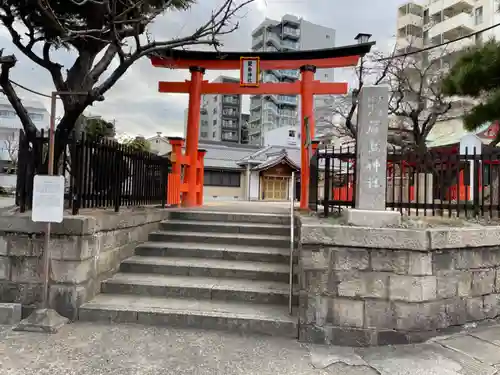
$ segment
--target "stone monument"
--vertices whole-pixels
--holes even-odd
[[[401,220],[400,213],[395,211],[386,211],[386,179],[387,157],[388,115],[388,88],[381,86],[364,86],[360,92],[358,106],[356,172],[355,201],[355,208],[346,210],[345,217],[348,224],[360,226],[381,227],[392,224],[399,224]]]

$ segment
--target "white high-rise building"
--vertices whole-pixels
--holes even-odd
[[[425,0],[421,2],[408,2],[398,8],[397,42],[398,52],[438,45],[478,31],[500,22],[500,14],[498,10],[500,6],[500,0]],[[500,41],[500,28],[493,29],[480,33],[473,37],[464,39],[460,41],[451,43],[441,48],[432,49],[424,58],[431,60],[440,59],[443,66],[448,66],[454,62],[458,56],[457,52],[493,37]]]
[[[292,15],[284,15],[280,21],[266,19],[252,32],[252,51],[275,51],[308,50],[331,48],[335,46],[335,29],[314,24]],[[258,95],[250,98],[249,143],[259,145],[263,144],[266,132],[282,127],[294,127],[300,124],[300,101],[298,96],[282,95]],[[261,71],[261,82],[288,82],[297,80],[300,76],[300,72],[296,70],[280,70],[276,71]],[[316,118],[323,117],[325,112],[330,111],[325,102],[325,97],[315,96],[315,103]],[[333,69],[317,69],[315,79],[327,82],[333,82],[334,78]]]
[[[418,50],[431,47],[431,49],[413,56],[421,61],[425,70],[427,65],[432,63],[432,70],[436,69],[444,72],[452,66],[457,61],[464,49],[480,44],[491,38],[500,39],[500,28],[493,28],[487,31],[478,32],[500,22],[500,14],[498,10],[500,6],[500,0],[423,0],[419,2],[408,2],[398,8],[397,25],[397,54]],[[447,119],[460,118],[475,102],[466,98],[456,98],[452,103],[452,108],[446,115]],[[477,35],[454,42],[457,39],[477,32]],[[462,121],[458,121],[456,126],[462,126]],[[452,42],[441,46],[440,45],[447,42]]]

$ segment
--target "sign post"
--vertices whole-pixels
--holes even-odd
[[[62,223],[64,214],[64,199],[65,181],[63,176],[53,176],[54,169],[55,117],[57,92],[52,92],[51,105],[49,139],[48,162],[48,175],[35,175],[34,180],[32,211],[32,220],[36,222],[46,222],[46,229],[44,240],[43,265],[43,281],[42,300],[41,307],[37,309],[30,315],[16,326],[13,330],[20,331],[40,332],[49,333],[57,333],[60,328],[70,320],[58,314],[55,310],[50,308],[49,295],[50,267],[50,243],[51,223]]]
[[[260,61],[259,57],[240,57],[240,87],[259,87],[260,81]]]

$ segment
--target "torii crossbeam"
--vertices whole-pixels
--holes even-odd
[[[200,165],[198,148],[201,101],[201,94],[236,94],[253,95],[268,94],[301,95],[301,166],[301,197],[300,208],[308,209],[309,185],[309,170],[310,156],[304,142],[306,131],[304,119],[309,118],[310,139],[314,138],[315,131],[314,110],[314,95],[338,95],[347,94],[349,86],[345,83],[327,83],[314,80],[314,74],[317,68],[338,68],[358,65],[359,58],[369,52],[374,42],[319,50],[280,52],[222,52],[175,50],[169,50],[149,56],[153,66],[175,69],[189,69],[191,73],[191,80],[183,82],[159,82],[159,92],[170,93],[189,93],[186,145],[186,162],[187,170],[184,174],[182,205],[188,207],[202,204],[202,190],[203,181],[196,172]],[[241,83],[210,83],[202,79],[206,69],[223,70],[241,70],[243,77],[242,58],[257,60],[256,83],[254,87]],[[301,80],[290,83],[258,83],[259,71],[278,70],[301,70]]]

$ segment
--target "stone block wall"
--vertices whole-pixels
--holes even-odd
[[[498,317],[500,313],[500,240],[496,246],[492,246],[492,236],[478,234],[476,241],[471,241],[470,231],[434,230],[407,231],[407,241],[400,241],[404,236],[400,229],[375,229],[334,226],[325,226],[303,225],[301,229],[302,246],[299,264],[300,273],[299,318],[299,339],[303,341],[338,345],[361,346],[419,342],[443,332],[452,331],[469,322],[474,322]],[[349,240],[357,230],[360,242],[354,246],[348,246]],[[415,241],[418,236],[421,241]]]
[[[63,223],[52,225],[52,234],[50,243],[51,257],[51,268],[49,297],[54,308],[61,314],[71,319],[76,319],[77,307],[93,298],[99,291],[101,282],[116,272],[122,260],[132,256],[136,245],[147,240],[149,232],[156,229],[161,221],[168,217],[169,211],[164,209],[150,208],[136,209],[130,210],[124,209],[118,213],[103,211],[90,212],[86,215],[71,216],[65,217]],[[26,308],[35,307],[41,300],[44,241],[43,237],[44,225],[32,222],[28,214],[13,213],[0,218],[0,302],[20,303]]]

